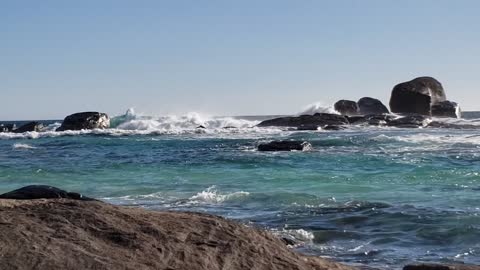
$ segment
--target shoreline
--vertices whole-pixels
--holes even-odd
[[[330,269],[334,270],[377,269],[366,265],[348,265],[316,256],[305,256],[291,249],[279,238],[268,231],[238,223],[219,216],[194,212],[164,211],[152,211],[136,207],[117,206],[100,201],[84,201],[62,198],[60,199],[46,199],[24,200],[0,199],[0,240],[4,244],[0,248],[0,262],[9,269],[246,269]],[[409,270],[479,270],[479,266],[459,265],[409,265],[402,268]]]

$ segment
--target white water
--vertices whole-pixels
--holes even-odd
[[[240,191],[236,192],[223,194],[219,193],[215,186],[210,186],[210,187],[203,191],[198,193],[195,195],[189,198],[189,203],[196,204],[206,203],[209,204],[218,204],[232,199],[236,199],[248,196],[251,194],[248,192]]]
[[[303,110],[296,115],[312,115],[316,113],[322,113],[339,114],[338,112],[333,109],[334,108],[330,106],[326,106],[321,102],[317,102],[310,104],[303,108]]]
[[[28,144],[18,143],[16,143],[12,145],[13,149],[35,149],[37,148]]]

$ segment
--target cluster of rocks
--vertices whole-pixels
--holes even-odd
[[[34,131],[38,132],[43,131],[45,127],[44,128],[44,124],[34,121],[27,123],[17,128],[15,124],[1,124],[0,127],[0,132],[6,132],[21,133]]]
[[[80,112],[67,116],[62,123],[60,127],[55,130],[58,131],[75,130],[92,129],[104,129],[110,127],[110,119],[108,115],[104,113],[96,112]],[[15,133],[34,132],[38,132],[45,131],[45,126],[41,123],[34,121],[32,121],[17,128],[15,124],[4,124],[0,125],[0,132],[11,132]]]
[[[364,97],[357,101],[345,100],[340,100],[334,104],[334,109],[340,114],[317,113],[313,115],[304,115],[271,119],[262,122],[257,126],[262,127],[273,126],[292,127],[298,130],[315,130],[319,129],[332,130],[340,129],[344,126],[349,125],[364,125],[387,126],[409,128],[422,127],[465,128],[479,128],[471,125],[461,125],[449,124],[437,121],[432,121],[432,117],[446,117],[461,118],[461,110],[457,103],[447,100],[445,92],[441,83],[432,77],[420,77],[410,81],[398,84],[393,88],[390,101],[390,106],[391,112],[380,100],[369,97]]]

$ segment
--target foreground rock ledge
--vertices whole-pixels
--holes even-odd
[[[340,270],[353,268],[320,258],[299,255],[288,249],[283,242],[267,232],[254,229],[217,217],[205,214],[174,212],[152,212],[137,208],[119,207],[96,201],[82,201],[65,199],[19,200],[0,200],[0,261],[2,269],[146,269],[296,269],[315,269],[319,270],[336,269]]]

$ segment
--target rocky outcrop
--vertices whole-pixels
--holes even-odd
[[[312,147],[310,143],[302,141],[272,141],[272,142],[258,145],[258,150],[261,151],[303,151],[310,150]]]
[[[236,270],[246,269],[265,270],[295,269],[300,270],[347,270],[353,268],[318,257],[303,256],[294,252],[281,240],[270,233],[207,214],[182,212],[155,212],[137,208],[119,207],[96,201],[83,201],[63,199],[48,200],[0,200],[0,260],[2,269],[25,269],[48,270],[66,269],[75,270],[93,269],[112,270],[121,269],[125,270],[152,269],[158,270],[177,269],[202,270],[219,270],[223,269]]]
[[[67,116],[64,120],[62,124],[57,130],[58,131],[72,130],[93,129],[104,129],[110,127],[110,120],[107,114],[103,113],[95,112],[80,112],[82,113],[77,113]]]
[[[393,113],[412,113],[426,115],[431,115],[431,106],[438,103],[446,100],[446,96],[442,84],[432,77],[419,77],[407,82],[401,83],[395,86],[392,91],[390,102],[390,108]]]
[[[282,127],[292,127],[313,126],[322,127],[328,125],[341,125],[348,124],[347,118],[341,115],[333,114],[321,113],[317,113],[313,115],[306,115],[287,117],[283,117],[266,120],[257,125],[260,127],[277,126]]]
[[[361,115],[382,114],[387,114],[390,112],[387,108],[380,100],[368,97],[363,97],[357,102],[359,109],[359,111]]]
[[[79,200],[93,200],[92,198],[86,197],[78,193],[72,192],[68,192],[64,190],[58,189],[58,188],[46,185],[29,185],[31,186],[26,186],[16,190],[6,193],[0,195],[0,199],[30,200],[33,199],[56,199],[63,198]]]
[[[348,100],[340,100],[334,104],[334,109],[339,113],[342,115],[352,116],[354,115],[358,115],[359,113],[359,108],[357,104],[357,102]]]
[[[458,104],[454,102],[448,101],[444,101],[435,104],[431,106],[431,115],[437,117],[446,117],[457,118],[461,118],[461,110]]]
[[[0,132],[10,132],[14,130],[15,128],[16,130],[16,125],[14,124],[1,124],[0,127]]]
[[[13,130],[13,132],[17,133],[32,132],[40,132],[44,128],[43,124],[42,124],[38,122],[30,122],[28,123],[23,125],[18,128]]]

